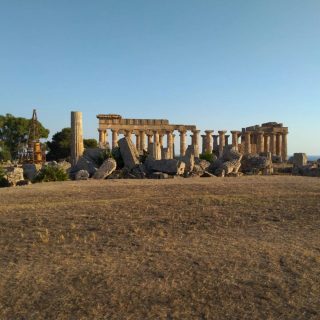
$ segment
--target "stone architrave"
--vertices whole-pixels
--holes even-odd
[[[126,167],[130,170],[140,163],[139,158],[139,154],[130,138],[126,137],[124,137],[118,141],[119,146],[121,155],[124,162],[125,167]]]
[[[83,139],[82,118],[82,112],[77,112],[73,111],[72,113],[71,111],[71,162],[73,166],[77,163],[78,159],[83,155],[84,150]]]

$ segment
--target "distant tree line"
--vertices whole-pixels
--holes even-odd
[[[20,117],[16,117],[10,114],[0,115],[0,161],[5,161],[17,159],[18,153],[21,148],[27,144],[28,137],[31,121],[32,120]],[[69,159],[70,155],[71,139],[71,128],[65,128],[51,136],[52,140],[46,142],[47,158],[48,161],[56,160]],[[41,139],[47,139],[50,131],[44,127],[40,122],[38,122],[39,128],[39,134]],[[97,139],[84,139],[84,148],[94,148],[98,146]]]

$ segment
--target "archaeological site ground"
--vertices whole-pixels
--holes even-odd
[[[12,320],[33,319],[199,319],[320,319],[320,180],[316,178],[293,176],[258,176],[233,178],[180,178],[161,180],[124,179],[57,182],[35,184],[25,187],[0,189],[0,275],[0,319]]]

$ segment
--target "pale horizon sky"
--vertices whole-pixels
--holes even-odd
[[[85,138],[98,138],[96,115],[102,113],[116,113],[128,118],[166,118],[172,123],[196,124],[200,130],[211,129],[216,131],[223,129],[231,130],[272,121],[282,122],[289,127],[289,154],[296,152],[305,152],[311,155],[320,153],[320,0],[228,0],[98,0],[94,1],[74,0],[63,1],[35,0],[0,0],[0,114],[11,113],[16,116],[31,117],[33,108],[37,108],[39,119],[53,134],[65,127],[70,126],[70,111],[83,111]]]

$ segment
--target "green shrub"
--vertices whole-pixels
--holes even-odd
[[[63,169],[56,166],[47,166],[43,168],[36,177],[33,182],[41,182],[60,181],[64,181],[68,180],[68,176],[66,172]]]
[[[9,185],[7,179],[5,177],[5,173],[2,167],[0,167],[0,187],[8,187]]]
[[[214,153],[206,152],[207,153],[200,154],[200,159],[208,161],[211,163],[215,161],[217,158],[215,154]]]

